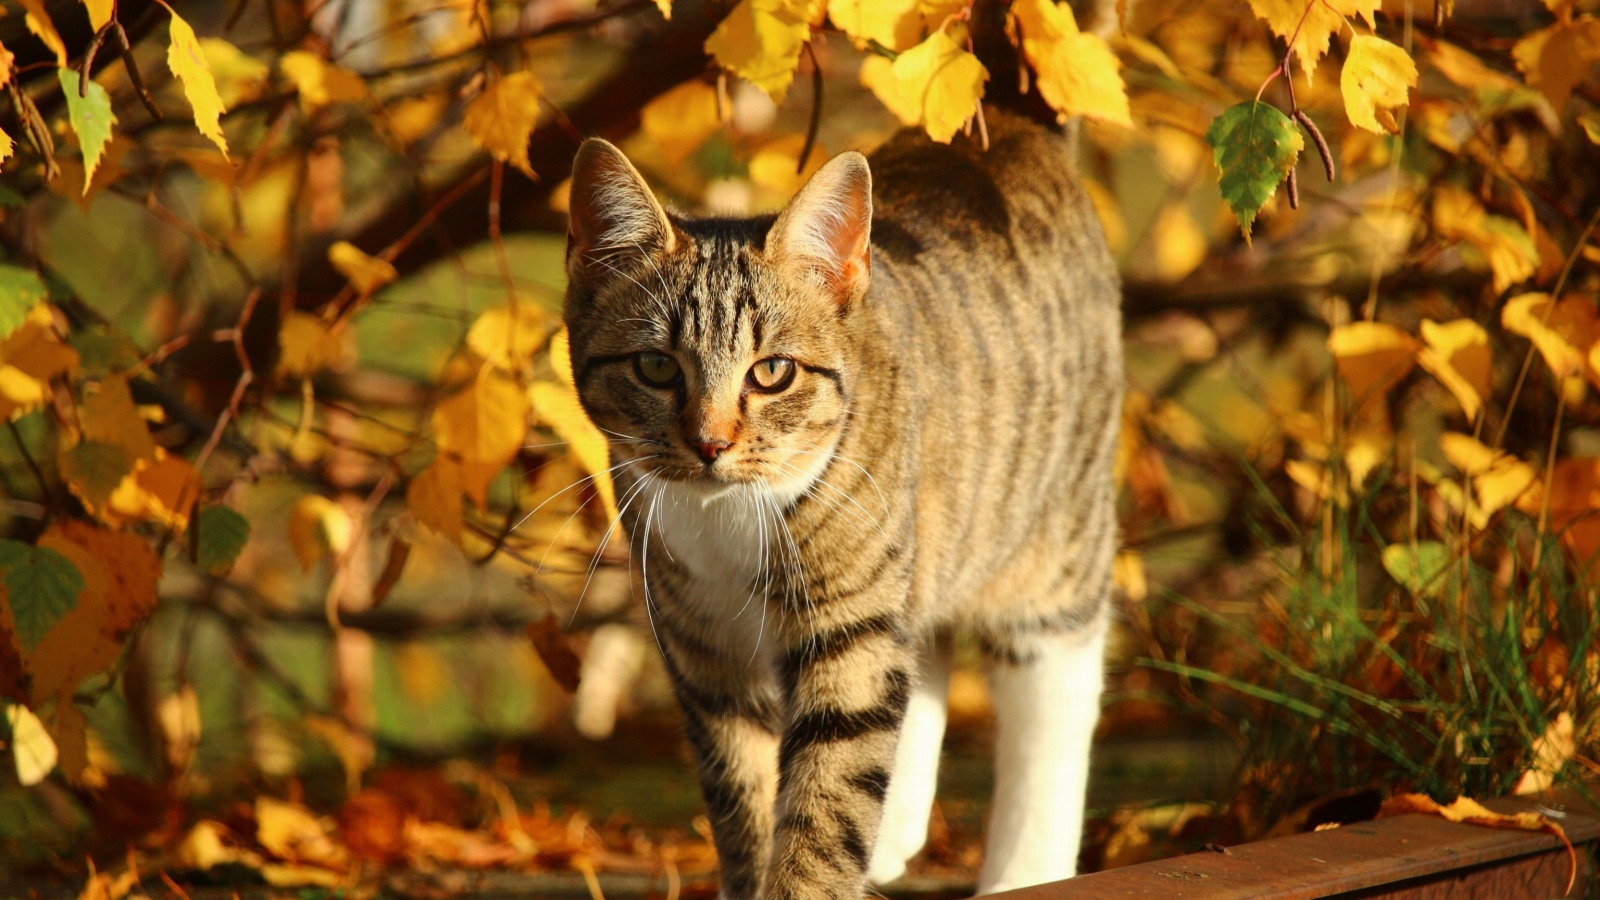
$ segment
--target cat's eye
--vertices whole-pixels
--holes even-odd
[[[681,369],[677,361],[667,354],[651,351],[637,353],[633,359],[634,369],[639,378],[647,384],[656,387],[664,388],[674,386],[681,378]]]
[[[796,368],[793,360],[782,357],[770,357],[759,361],[748,371],[747,380],[750,387],[763,392],[777,392],[786,389],[793,380]]]

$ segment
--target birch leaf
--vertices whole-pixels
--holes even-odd
[[[30,269],[10,265],[0,264],[0,342],[9,337],[26,322],[30,311],[47,298],[47,289],[37,273]]]
[[[903,98],[918,109],[919,120],[930,137],[939,143],[948,143],[977,108],[988,73],[977,57],[959,46],[944,31],[938,31],[916,46],[899,55],[893,62],[893,69]]]
[[[919,13],[919,0],[830,0],[828,7],[828,18],[837,27],[848,35],[859,49],[865,49],[873,42],[896,51],[903,50],[919,43],[922,17]]]
[[[480,508],[485,504],[488,484],[519,452],[526,434],[528,401],[516,381],[485,365],[465,388],[442,401],[434,411],[433,423],[440,448],[462,458],[463,490]]]
[[[1460,319],[1441,324],[1425,318],[1421,324],[1421,334],[1425,345],[1416,356],[1418,364],[1441,381],[1457,400],[1469,420],[1475,419],[1484,399],[1489,394],[1492,359],[1487,332],[1471,319]]]
[[[201,133],[213,142],[226,158],[228,154],[227,142],[220,125],[220,116],[224,110],[214,77],[208,65],[204,51],[193,30],[185,20],[172,11],[170,27],[171,41],[168,52],[168,66],[182,83],[185,96],[192,107],[196,124]]]
[[[63,42],[42,0],[17,0],[25,12],[24,24],[28,31],[38,37],[53,54],[57,65],[65,69],[68,65],[68,56]],[[77,76],[75,71],[71,74],[75,80]]]
[[[1348,117],[1355,126],[1378,133],[1396,134],[1400,130],[1392,112],[1408,104],[1409,89],[1417,85],[1418,73],[1415,63],[1403,48],[1377,37],[1357,34],[1353,39],[1341,73],[1340,86]]]
[[[70,124],[78,138],[85,166],[85,180],[84,193],[87,194],[95,170],[110,139],[112,127],[117,121],[112,109],[109,95],[105,88],[93,80],[88,82],[86,96],[80,97],[78,92],[79,78],[77,71],[63,68],[58,70],[58,77],[67,102]]]
[[[250,522],[232,508],[222,505],[213,505],[205,508],[198,516],[195,525],[195,562],[201,569],[214,574],[221,574],[231,567],[248,542],[251,531]]]
[[[1529,85],[1545,95],[1558,112],[1564,107],[1575,86],[1585,79],[1596,61],[1600,61],[1600,19],[1583,17],[1571,22],[1570,15],[1555,24],[1531,33],[1517,41],[1512,50],[1513,59]]]
[[[542,86],[530,72],[518,72],[503,77],[487,88],[468,106],[462,123],[475,142],[495,159],[512,164],[529,177],[535,178],[528,155],[528,141],[539,116],[539,99],[542,94]]]
[[[370,256],[347,241],[338,241],[328,249],[329,262],[348,279],[361,297],[365,298],[398,279],[398,272],[392,263],[380,257]]]
[[[279,68],[297,90],[303,107],[311,111],[334,103],[356,101],[366,98],[367,92],[365,82],[355,73],[326,61],[321,57],[308,51],[298,50],[284,54],[279,60]]]
[[[115,0],[83,0],[90,21],[91,27],[97,31],[109,22],[115,7]]]
[[[1375,25],[1375,12],[1382,7],[1382,0],[1249,0],[1249,5],[1256,15],[1266,21],[1273,32],[1286,41],[1293,37],[1293,53],[1309,81],[1318,62],[1329,48],[1332,36],[1344,26],[1347,20],[1359,15],[1370,25]]]
[[[1040,94],[1057,113],[1061,123],[1073,115],[1082,115],[1131,126],[1130,109],[1125,86],[1119,72],[1120,64],[1102,37],[1079,31],[1070,4],[1055,4],[1050,0],[1018,0],[1012,11],[1021,27],[1023,52],[1036,72]]]
[[[16,627],[16,634],[25,650],[33,650],[56,623],[74,607],[85,585],[83,576],[70,560],[50,548],[32,546],[13,540],[0,540],[0,578]]]
[[[782,101],[797,69],[802,48],[810,36],[810,13],[808,0],[741,0],[705,42],[704,49],[718,64],[750,82],[765,92],[776,102]]]
[[[1222,198],[1233,210],[1248,244],[1254,219],[1296,163],[1305,139],[1291,119],[1270,104],[1247,101],[1230,108],[1213,120],[1206,133],[1206,140],[1213,147]]]

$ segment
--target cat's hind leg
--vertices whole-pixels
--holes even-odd
[[[918,673],[902,724],[879,831],[869,867],[869,880],[881,886],[904,875],[907,862],[920,851],[927,840],[946,721],[951,649],[946,636],[930,636],[918,654]]]
[[[1082,831],[1091,738],[1099,715],[1106,627],[1103,616],[1077,629],[1040,633],[991,647],[990,689],[997,720],[994,798],[977,892],[983,895],[1074,876]]]

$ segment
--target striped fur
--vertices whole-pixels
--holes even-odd
[[[999,781],[1008,793],[991,829],[1016,846],[991,853],[984,889],[1072,874],[1116,532],[1110,470],[1122,390],[1118,281],[1098,224],[1075,174],[1068,140],[1020,118],[989,110],[990,150],[960,137],[948,147],[907,132],[866,159],[847,153],[821,169],[780,218],[694,218],[663,211],[619,151],[597,140],[584,144],[575,171],[566,318],[581,401],[611,439],[615,478],[652,626],[679,698],[731,898],[860,897],[868,874],[891,878],[922,843],[931,788],[896,780],[897,743],[908,705],[919,699],[906,740],[938,743],[945,668],[928,649],[970,632],[994,663],[1001,732],[1051,744],[1002,752]],[[775,394],[753,389],[746,373],[769,356],[795,361],[794,381]],[[668,354],[682,370],[678,381],[654,387],[634,365],[638,353]],[[909,747],[898,756],[931,780],[937,754]],[[1030,708],[1078,710],[1029,724]],[[886,801],[895,833],[877,841]],[[1034,831],[1061,846],[1027,846]]]

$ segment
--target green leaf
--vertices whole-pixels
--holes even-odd
[[[79,73],[74,69],[60,68],[58,75],[67,102],[70,123],[79,140],[85,166],[84,191],[86,196],[116,119],[112,111],[109,94],[100,84],[88,81],[86,96],[79,97]]]
[[[208,507],[200,513],[195,528],[195,561],[199,567],[213,573],[224,571],[231,566],[247,543],[251,530],[250,522],[228,506],[217,505]]]
[[[143,354],[135,343],[122,331],[110,325],[97,325],[73,333],[68,342],[79,354],[81,371],[87,378],[98,379],[109,375],[125,373],[136,367],[143,358]]]
[[[61,454],[58,460],[59,472],[71,490],[94,512],[104,509],[111,495],[127,475],[133,472],[134,460],[123,448],[111,444],[94,441],[83,441]]]
[[[0,540],[0,580],[7,592],[7,602],[12,611],[18,637],[26,650],[32,651],[56,623],[75,606],[85,585],[84,578],[70,560],[54,550],[32,546],[11,540]]]
[[[1274,194],[1278,185],[1292,168],[1304,146],[1304,138],[1292,120],[1272,105],[1258,102],[1246,102],[1227,109],[1213,121],[1205,137],[1213,148],[1222,197],[1234,212],[1248,244],[1255,215]]]
[[[26,204],[26,198],[22,194],[11,188],[0,184],[0,207],[11,208],[20,208]]]
[[[0,340],[8,337],[23,324],[28,313],[39,303],[47,299],[48,292],[38,273],[28,269],[9,265],[0,264]]]
[[[1435,541],[1422,541],[1413,546],[1406,544],[1394,544],[1383,549],[1382,560],[1385,568],[1397,582],[1406,588],[1412,595],[1420,597],[1439,597],[1453,579],[1446,577],[1452,561],[1448,549],[1443,543]]]

